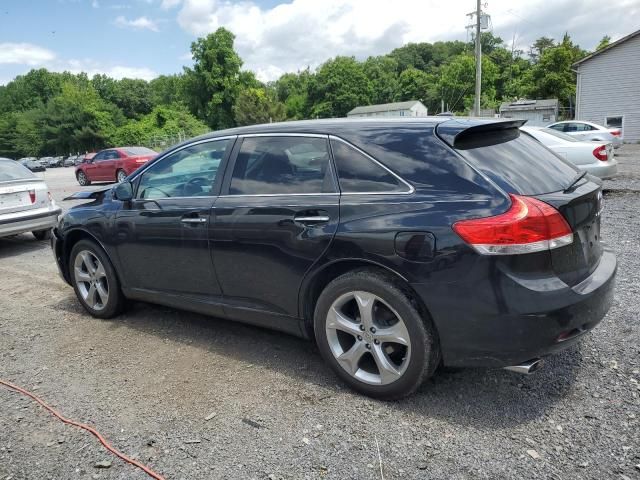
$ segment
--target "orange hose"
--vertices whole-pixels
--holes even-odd
[[[47,404],[42,400],[32,393],[8,382],[4,381],[0,379],[0,384],[6,387],[29,397],[34,400],[56,417],[64,423],[78,427],[87,431],[94,435],[107,450],[126,462],[139,468],[151,477],[157,480],[166,480],[161,475],[156,473],[152,470],[144,465],[128,457],[110,445],[108,441],[97,431],[93,428],[87,425],[68,419]]]

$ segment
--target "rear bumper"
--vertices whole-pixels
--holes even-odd
[[[58,218],[62,211],[60,208],[54,208],[52,209],[45,207],[36,210],[0,215],[0,237],[15,235],[22,233],[52,228],[58,223]]]
[[[606,162],[592,163],[594,164],[575,165],[580,169],[588,172],[588,173],[598,177],[602,179],[613,178],[617,173],[617,161],[613,159]]]
[[[439,334],[444,364],[451,366],[468,366],[501,367],[518,364],[533,358],[542,357],[561,350],[575,343],[602,320],[612,304],[617,263],[615,256],[609,251],[605,251],[596,270],[580,284],[570,287],[557,278],[547,278],[520,282],[501,273],[498,278],[487,279],[488,288],[475,284],[462,282],[438,287],[425,284],[413,284],[414,288],[424,299],[430,311]]]

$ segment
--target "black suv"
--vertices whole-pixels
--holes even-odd
[[[413,392],[439,365],[507,367],[528,373],[540,366],[539,358],[572,344],[601,320],[611,305],[617,260],[600,242],[602,195],[599,181],[575,169],[518,129],[522,121],[474,120],[440,117],[420,119],[374,119],[310,121],[253,126],[211,133],[175,146],[135,172],[125,182],[105,190],[75,194],[92,202],[69,209],[54,232],[53,247],[60,271],[88,312],[101,319],[119,314],[127,299],[147,301],[267,327],[316,340],[322,356],[342,379],[359,391],[380,398],[396,398]]]

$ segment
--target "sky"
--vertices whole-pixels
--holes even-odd
[[[242,0],[0,0],[0,86],[33,68],[44,67],[54,71],[86,72],[90,75],[104,73],[116,78],[141,78],[149,80],[159,75],[181,72],[183,66],[191,64],[190,43],[224,25],[236,35],[236,49],[244,62],[244,68],[253,70],[262,81],[276,80],[282,73],[316,67],[335,55],[350,55],[359,59],[386,53],[409,42],[427,42],[467,39],[467,14],[475,8],[475,0]],[[582,48],[593,50],[604,35],[617,39],[639,29],[640,0],[487,0],[484,9],[491,17],[492,32],[524,51],[537,38],[544,36],[560,39],[566,30]]]

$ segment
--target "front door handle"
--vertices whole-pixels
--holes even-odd
[[[192,224],[197,224],[204,223],[208,222],[206,218],[198,217],[185,217],[181,219],[182,224],[183,223]]]
[[[314,224],[321,223],[325,223],[329,221],[330,217],[326,215],[318,215],[316,216],[300,216],[294,217],[294,221],[296,222],[303,223],[310,223]]]

